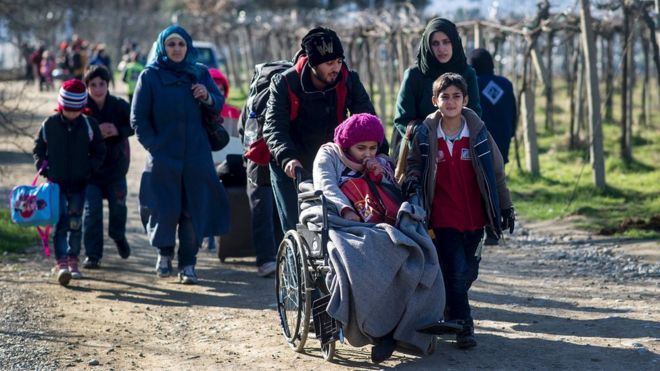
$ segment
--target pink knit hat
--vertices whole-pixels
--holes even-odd
[[[348,149],[354,144],[366,141],[375,141],[380,145],[384,139],[384,129],[382,124],[378,117],[367,113],[359,113],[351,116],[334,129],[334,141],[341,149]]]

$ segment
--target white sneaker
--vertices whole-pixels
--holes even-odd
[[[258,276],[262,277],[266,277],[270,276],[275,273],[277,267],[275,261],[270,261],[272,262],[267,262],[263,264],[258,267],[258,273],[257,271]]]
[[[168,256],[158,255],[158,259],[156,265],[156,272],[158,277],[168,277],[171,275],[172,269],[172,261],[171,257]]]
[[[185,284],[195,284],[198,282],[198,278],[196,275],[195,269],[194,265],[189,265],[185,267],[179,272],[178,276],[180,283]]]

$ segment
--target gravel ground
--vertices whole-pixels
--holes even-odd
[[[506,238],[500,246],[484,248],[479,278],[470,292],[479,346],[471,351],[456,350],[452,337],[438,337],[436,353],[425,358],[398,352],[388,361],[376,367],[369,362],[369,347],[355,348],[339,343],[336,363],[323,362],[317,340],[308,339],[304,354],[294,353],[283,340],[275,307],[273,279],[257,278],[253,258],[230,259],[222,265],[212,253],[200,251],[198,269],[201,284],[193,286],[180,285],[173,279],[157,279],[152,271],[156,256],[141,231],[136,210],[136,195],[144,154],[136,140],[132,140],[132,166],[129,173],[129,209],[128,238],[134,250],[130,260],[119,259],[110,240],[106,240],[106,254],[101,271],[84,271],[85,279],[73,282],[67,289],[59,286],[49,271],[53,263],[36,246],[24,253],[0,256],[0,370],[76,370],[287,369],[426,369],[430,370],[485,369],[537,370],[541,369],[660,370],[660,245],[658,241],[634,241],[593,236],[573,228],[570,220],[519,224],[514,235]],[[0,202],[6,202],[6,193],[16,182],[28,182],[35,172],[29,156],[21,154],[0,135]],[[50,113],[55,101],[53,93],[33,93],[28,100],[38,117]],[[28,139],[21,144],[30,148]]]

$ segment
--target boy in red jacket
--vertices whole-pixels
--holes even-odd
[[[433,84],[433,103],[438,109],[427,117],[417,130],[407,159],[406,184],[404,188],[409,191],[421,188],[429,221],[429,228],[433,229],[436,247],[444,279],[447,304],[445,320],[455,322],[464,328],[457,335],[456,340],[458,348],[468,348],[476,346],[473,321],[468,300],[468,290],[477,277],[485,226],[490,225],[499,236],[504,228],[513,233],[515,215],[504,176],[502,155],[483,122],[475,112],[465,107],[467,103],[467,84],[459,74],[447,73],[440,76]],[[420,147],[428,148],[428,156],[425,160]]]

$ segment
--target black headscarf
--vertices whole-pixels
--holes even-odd
[[[475,70],[477,75],[494,74],[494,66],[493,59],[490,53],[485,49],[481,48],[477,48],[472,51],[470,55],[470,63]]]
[[[455,24],[448,20],[443,18],[433,18],[427,25],[423,33],[420,43],[417,56],[417,64],[423,74],[434,79],[444,73],[451,72],[462,74],[465,70],[467,66],[467,61],[459,35]],[[452,58],[446,63],[440,63],[433,53],[430,44],[432,34],[439,31],[445,33],[450,40],[452,45]]]

